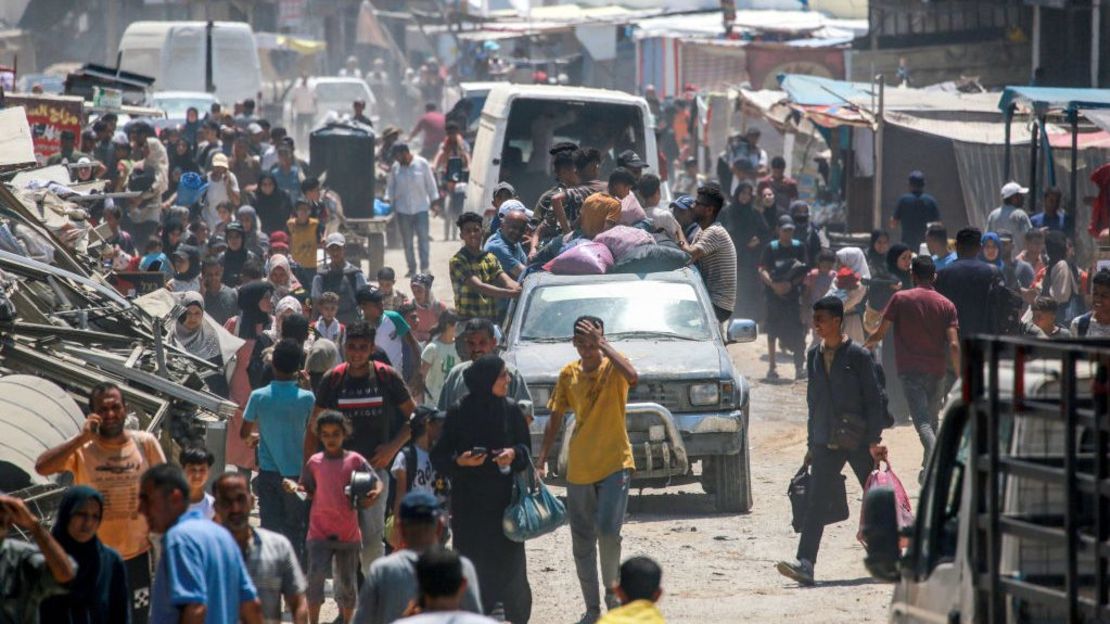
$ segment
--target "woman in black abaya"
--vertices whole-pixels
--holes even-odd
[[[503,533],[502,517],[511,500],[513,487],[513,472],[530,469],[528,458],[530,439],[525,417],[515,402],[506,398],[510,376],[503,360],[493,355],[486,355],[474,362],[464,373],[464,379],[470,394],[448,410],[443,432],[431,453],[431,459],[436,469],[451,479],[451,526],[455,548],[473,562],[478,575],[483,607],[488,611],[494,610],[497,604],[502,604],[508,621],[523,624],[530,619],[532,598],[527,576],[524,544],[508,540]],[[486,450],[486,454],[474,455],[472,450],[479,447]]]

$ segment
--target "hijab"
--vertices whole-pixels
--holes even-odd
[[[869,246],[866,255],[868,262],[873,270],[877,268],[885,269],[886,262],[886,258],[876,250],[876,245],[881,238],[887,237],[889,241],[889,235],[885,230],[877,229],[871,233]]]
[[[236,213],[237,220],[243,224],[247,235],[256,234],[261,230],[261,224],[256,211],[251,205],[244,205],[239,207]],[[252,226],[248,229],[245,224],[249,220]]]
[[[282,328],[284,320],[288,316],[302,312],[303,308],[300,302],[293,296],[288,295],[279,300],[274,309],[274,317],[272,328],[266,332],[275,343],[282,339]]]
[[[267,278],[274,287],[276,292],[283,292],[283,296],[302,287],[292,271],[291,264],[288,257],[283,254],[273,254],[267,262]],[[279,267],[284,267],[286,274],[286,279],[282,284],[274,280],[273,275],[274,270]]]
[[[184,253],[188,259],[189,265],[188,270],[183,273],[177,273],[175,269],[174,279],[180,282],[189,282],[197,279],[201,272],[201,266],[199,249],[193,245],[183,244],[179,245],[175,253]]]
[[[898,259],[904,252],[911,251],[909,247],[901,243],[897,243],[892,245],[887,254],[886,260],[888,270],[892,276],[900,280],[904,287],[911,287],[912,283],[909,271],[904,271],[899,268],[897,264]]]
[[[278,186],[276,178],[271,173],[265,173],[260,176],[253,204],[256,212],[265,223],[271,226],[266,232],[270,233],[282,230],[292,213],[292,206],[288,194]],[[274,184],[272,193],[266,195],[262,189],[262,182],[267,179],[271,180]]]
[[[492,390],[494,384],[505,367],[504,361],[496,355],[490,354],[481,357],[472,363],[463,374],[465,383],[469,391],[469,395],[463,402],[487,404],[491,403],[500,398],[493,395]]]
[[[52,536],[77,565],[75,578],[66,585],[68,592],[64,595],[51,598],[43,602],[40,611],[41,621],[65,623],[74,622],[109,622],[120,610],[120,606],[108,604],[112,597],[120,598],[117,592],[112,591],[113,587],[123,580],[112,578],[122,571],[122,561],[116,552],[103,544],[97,536],[84,543],[80,543],[69,535],[68,526],[75,513],[89,501],[94,500],[100,505],[102,518],[104,513],[104,498],[96,489],[85,485],[77,485],[67,489],[61,500],[51,532]]]
[[[221,356],[220,344],[217,332],[208,322],[206,318],[202,320],[200,327],[195,330],[188,330],[182,321],[184,314],[176,321],[174,337],[177,343],[189,353],[202,359],[210,361]],[[203,296],[199,292],[190,291],[183,294],[182,303],[185,307],[196,306],[203,312],[205,308]]]
[[[979,260],[1002,269],[1003,264],[1002,259],[1002,245],[1001,240],[998,234],[994,232],[987,232],[982,235],[981,242],[983,249],[980,253]],[[986,258],[985,251],[985,246],[988,241],[993,242],[998,252],[997,260],[991,261]]]
[[[260,324],[263,330],[268,329],[272,322],[270,315],[260,309],[259,305],[261,301],[272,293],[273,287],[268,282],[260,281],[255,281],[244,285],[239,288],[237,300],[240,311],[238,326],[238,337],[246,339],[253,339],[258,337],[259,331],[258,327]]]
[[[170,153],[169,158],[171,170],[177,168],[183,172],[194,172],[199,173],[200,169],[193,158],[192,149],[189,143],[190,142],[183,138],[174,142],[172,151]],[[178,144],[183,144],[187,147],[185,154],[178,154],[177,150]]]
[[[845,247],[836,252],[837,260],[840,266],[849,268],[861,279],[870,279],[871,275],[864,253],[858,247]]]

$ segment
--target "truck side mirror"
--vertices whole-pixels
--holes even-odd
[[[868,491],[864,498],[862,512],[861,533],[866,546],[867,555],[865,559],[865,566],[872,576],[878,580],[889,582],[895,582],[900,578],[899,565],[900,556],[899,531],[894,490],[889,487],[877,487]]]
[[[746,319],[734,319],[729,322],[726,334],[728,344],[754,342],[758,335],[757,327],[754,321]]]

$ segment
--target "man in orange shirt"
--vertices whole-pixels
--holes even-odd
[[[91,412],[79,433],[60,445],[46,451],[36,460],[36,471],[44,476],[65,472],[72,473],[74,485],[89,485],[101,493],[105,500],[98,537],[108,546],[115,549],[124,559],[132,596],[132,623],[144,624],[148,621],[151,580],[151,563],[148,525],[144,516],[139,513],[140,476],[149,468],[167,462],[157,438],[148,432],[124,429],[127,410],[121,389],[112,382],[104,382],[93,387],[90,393],[89,406]]]

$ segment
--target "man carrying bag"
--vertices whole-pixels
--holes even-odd
[[[879,385],[874,362],[869,352],[842,333],[843,303],[838,297],[828,296],[813,305],[813,327],[821,342],[807,352],[808,450],[806,460],[811,468],[803,522],[796,560],[779,562],[776,567],[780,573],[804,585],[814,585],[814,565],[830,507],[830,496],[845,496],[840,474],[846,463],[850,464],[861,486],[865,483],[875,463],[886,456],[886,448],[880,444],[884,417]]]

